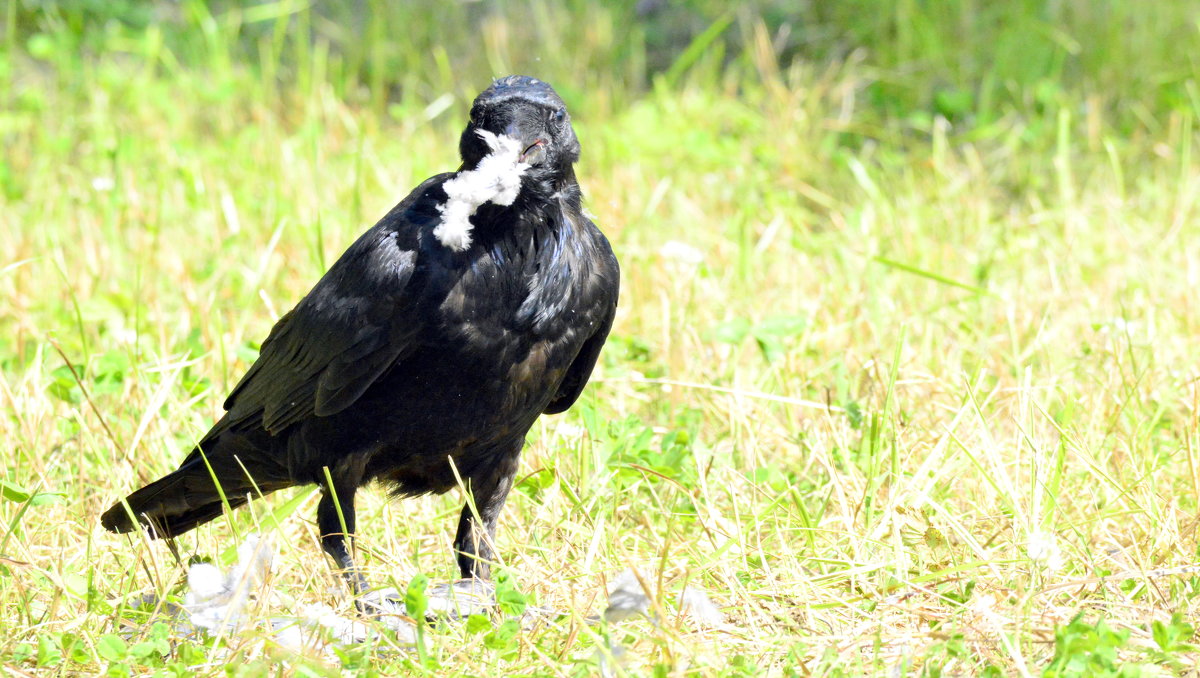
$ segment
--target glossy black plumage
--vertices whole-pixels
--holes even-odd
[[[281,317],[262,346],[260,356],[225,400],[225,413],[175,472],[131,494],[125,503],[156,537],[172,537],[221,515],[222,503],[211,478],[216,475],[231,505],[288,486],[317,482],[325,491],[317,515],[325,550],[350,573],[353,567],[338,513],[339,504],[347,533],[354,532],[353,496],[358,487],[377,480],[400,496],[445,491],[457,486],[455,471],[470,488],[483,525],[464,507],[455,544],[463,576],[487,577],[495,522],[513,479],[524,437],[540,413],[561,413],[574,403],[588,379],[613,321],[618,291],[618,265],[606,239],[582,211],[573,166],[580,149],[561,100],[548,85],[531,78],[512,76],[497,81],[477,98],[460,143],[461,172],[475,167],[489,150],[475,130],[484,129],[519,139],[530,167],[521,178],[520,192],[511,206],[484,204],[472,218],[471,244],[461,252],[445,245],[433,233],[443,215],[437,208],[448,199],[442,185],[458,173],[441,174],[425,181],[350,247],[293,310]],[[103,526],[118,533],[135,529],[128,510],[120,502],[102,515]]]

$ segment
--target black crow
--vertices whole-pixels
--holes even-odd
[[[462,577],[488,579],[496,521],[513,482],[526,434],[541,413],[560,414],[577,401],[613,323],[620,271],[607,239],[583,212],[573,166],[581,150],[563,102],[549,84],[524,75],[498,79],[475,99],[459,145],[461,168],[427,179],[352,245],[300,302],[274,325],[255,362],[225,400],[225,413],[175,471],[137,491],[102,514],[102,525],[113,532],[129,532],[140,521],[154,538],[171,538],[220,516],[225,502],[234,507],[281,488],[314,483],[323,489],[316,516],[323,547],[361,593],[367,585],[355,568],[347,538],[355,532],[354,496],[359,486],[377,480],[397,496],[443,493],[463,483],[475,501],[463,508],[454,544]]]

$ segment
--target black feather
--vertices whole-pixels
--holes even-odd
[[[334,480],[317,513],[325,548],[345,568],[352,564],[333,510],[337,507],[353,533],[353,491],[375,479],[399,496],[448,491],[462,478],[473,494],[482,524],[465,509],[455,544],[464,576],[487,576],[488,539],[513,478],[524,437],[540,413],[562,413],[576,401],[588,379],[613,322],[619,288],[619,268],[607,240],[583,212],[573,166],[580,148],[560,98],[548,84],[519,75],[497,82],[477,98],[461,142],[462,171],[471,170],[487,152],[476,129],[515,136],[534,153],[512,206],[484,204],[472,218],[471,244],[461,252],[445,247],[434,234],[447,196],[441,186],[457,174],[439,174],[420,185],[350,247],[301,301],[279,320],[262,345],[260,355],[225,400],[225,413],[176,471],[138,491],[103,514],[102,525],[117,532],[134,529],[129,511],[157,537],[172,537],[222,514],[220,485],[231,506],[287,486]]]

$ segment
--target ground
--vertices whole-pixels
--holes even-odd
[[[1200,453],[1200,162],[1194,149],[1200,101],[1200,29],[1187,2],[945,4],[860,2],[812,7],[763,1],[731,15],[706,3],[394,6],[366,2],[369,18],[325,16],[296,3],[226,4],[7,6],[0,62],[0,300],[0,659],[12,674],[226,673],[256,675],[279,661],[303,674],[578,675],[600,670],[638,675],[1108,675],[1195,675]],[[174,466],[210,424],[269,329],[356,236],[426,176],[452,169],[471,96],[509,71],[544,77],[566,96],[584,151],[577,169],[588,209],[612,240],[624,273],[620,313],[592,383],[574,409],[536,425],[498,533],[504,615],[535,606],[562,613],[528,627],[481,619],[427,630],[418,651],[388,632],[333,654],[282,649],[264,623],[279,612],[316,604],[351,613],[316,539],[313,491],[283,492],[180,539],[180,557],[205,556],[227,569],[248,533],[270,534],[277,550],[268,586],[251,600],[249,628],[217,638],[186,635],[138,600],[183,601],[186,575],[164,544],[104,533],[97,515],[119,496]],[[456,571],[450,552],[460,495],[394,501],[370,489],[360,495],[359,548],[371,579],[407,591],[413,579],[446,582]],[[632,567],[652,586],[651,615],[600,625],[611,582]],[[708,593],[724,619],[703,624],[675,608],[686,585]]]

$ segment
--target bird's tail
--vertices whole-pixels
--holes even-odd
[[[220,516],[226,501],[232,509],[260,496],[292,485],[283,469],[276,463],[262,463],[270,460],[264,452],[240,439],[223,436],[213,441],[205,441],[190,454],[177,470],[136,491],[101,515],[101,524],[111,532],[123,533],[135,530],[138,522],[145,525],[150,536],[157,538],[174,537]]]

